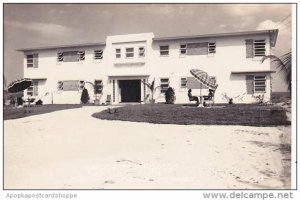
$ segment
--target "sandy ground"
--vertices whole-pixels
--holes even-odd
[[[91,117],[92,113],[99,111],[105,107],[85,107],[32,116],[20,119],[4,121],[5,140],[4,165],[4,189],[161,189],[203,189],[290,188],[282,162],[283,156],[280,150],[280,138],[286,129],[279,127],[220,126],[180,125],[163,125],[142,123],[101,120]]]

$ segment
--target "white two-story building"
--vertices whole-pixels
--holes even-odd
[[[21,49],[24,53],[24,77],[33,79],[33,85],[25,91],[25,97],[29,95],[41,99],[46,104],[79,104],[82,90],[87,87],[91,103],[98,99],[103,103],[110,99],[112,104],[131,102],[145,102],[149,97],[150,91],[143,82],[152,82],[155,78],[155,86],[159,86],[154,95],[156,102],[165,102],[164,93],[169,86],[175,89],[176,103],[189,103],[187,92],[189,88],[193,89],[193,95],[200,94],[200,86],[190,73],[190,69],[199,69],[204,71],[215,78],[218,85],[215,94],[215,103],[225,103],[224,95],[233,98],[238,96],[242,97],[235,99],[235,103],[250,103],[255,102],[255,96],[264,94],[264,101],[269,101],[272,89],[271,82],[271,64],[269,59],[261,63],[262,56],[271,54],[270,49],[275,46],[278,33],[278,30],[264,30],[260,31],[253,31],[229,33],[174,37],[168,37],[156,38],[153,33],[133,34],[128,35],[108,36],[105,42],[100,43],[30,48]],[[201,94],[207,94],[208,90],[202,87]],[[103,85],[103,90],[99,89],[99,85]]]

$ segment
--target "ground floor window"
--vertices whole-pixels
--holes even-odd
[[[85,81],[81,80],[80,80],[78,84],[78,88],[80,91],[84,89],[85,85]]]
[[[161,78],[160,81],[160,85],[161,93],[165,93],[169,87],[169,78]]]
[[[65,80],[63,81],[58,81],[57,88],[60,91],[78,91],[78,90],[80,91],[84,89],[85,85],[85,81],[81,80]]]
[[[182,88],[186,88],[187,86],[187,78],[185,77],[183,78],[181,78],[180,88],[181,87]]]
[[[255,93],[266,92],[266,76],[262,76],[260,75],[258,76],[254,76],[254,91]]]
[[[27,95],[30,96],[38,96],[38,80],[33,80],[31,85],[28,89],[27,87]]]
[[[97,94],[101,94],[102,92],[103,87],[103,83],[102,80],[95,80],[94,83],[94,93]]]

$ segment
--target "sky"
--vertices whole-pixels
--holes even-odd
[[[273,52],[277,55],[281,55],[291,49],[291,4],[4,4],[4,75],[8,84],[14,80],[23,77],[23,53],[16,51],[17,49],[42,46],[72,44],[101,42],[105,42],[106,36],[139,33],[153,32],[156,37],[188,35],[193,35],[228,32],[260,30],[279,28],[279,34],[276,47]]]

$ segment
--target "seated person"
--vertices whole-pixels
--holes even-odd
[[[209,94],[208,95],[210,99],[210,100],[214,97],[214,93],[215,91],[211,89],[209,89]]]
[[[189,88],[188,93],[189,101],[196,101],[196,104],[199,105],[199,101],[198,97],[194,96],[193,97],[191,92],[193,91],[190,89]]]
[[[209,94],[206,96],[202,96],[204,97],[204,101],[203,105],[206,106],[212,105],[210,104],[213,102],[211,102],[214,96],[214,93],[215,91],[211,89],[209,89]],[[209,103],[206,102],[207,100],[208,102]]]

